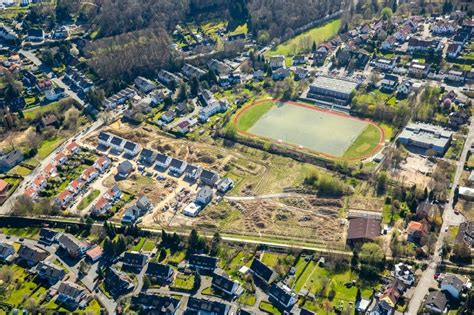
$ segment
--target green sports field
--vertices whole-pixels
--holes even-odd
[[[249,106],[236,118],[236,125],[239,132],[284,144],[288,144],[300,149],[305,149],[325,155],[329,157],[353,159],[364,157],[374,151],[381,139],[381,133],[379,128],[371,123],[344,115],[320,110],[310,105],[287,103],[282,103],[270,101],[265,101],[261,103]]]

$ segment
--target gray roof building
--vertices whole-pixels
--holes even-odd
[[[341,105],[345,105],[349,102],[352,97],[352,93],[360,84],[349,79],[343,78],[336,78],[325,76],[318,76],[313,82],[310,86],[308,97],[328,102],[332,102]]]
[[[419,122],[411,123],[406,126],[399,136],[398,141],[407,146],[416,147],[425,150],[425,151],[431,149],[440,155],[444,154],[448,148],[451,142],[453,132],[442,127]]]

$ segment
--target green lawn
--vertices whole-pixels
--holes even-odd
[[[344,154],[344,158],[357,158],[368,154],[379,144],[380,138],[380,133],[379,129],[375,126],[370,124],[366,128],[357,138],[348,149]]]
[[[270,303],[268,302],[262,301],[259,306],[259,309],[264,312],[270,314],[278,315],[282,314],[279,310]]]
[[[255,295],[247,292],[245,292],[239,297],[238,301],[243,304],[246,305],[251,306],[255,305],[256,301],[256,299]]]
[[[373,90],[373,91],[366,93],[361,93],[355,96],[354,97],[353,101],[354,103],[363,104],[373,105],[379,103],[385,103],[392,96],[389,94],[384,93],[379,90]]]
[[[47,139],[42,142],[40,148],[38,149],[38,153],[36,157],[37,159],[42,160],[46,158],[52,152],[66,139],[62,138],[58,138]]]
[[[95,300],[92,300],[84,310],[84,312],[88,313],[89,312],[93,314],[99,314],[101,310],[101,307],[98,301],[94,299]]]
[[[242,34],[247,34],[248,32],[248,27],[247,23],[243,24],[238,26],[232,31],[228,33],[229,36],[233,35]]]
[[[18,306],[22,305],[24,299],[34,294],[38,286],[33,282],[31,277],[28,274],[26,270],[21,267],[17,265],[13,265],[9,266],[3,266],[2,269],[6,268],[13,271],[13,280],[9,283],[7,292],[7,298],[2,301],[3,302]]]
[[[323,268],[319,267],[315,261],[311,261],[305,270],[296,283],[294,289],[297,293],[304,288],[311,292],[315,292],[320,290],[323,279],[329,277],[329,272]]]
[[[391,126],[384,123],[379,124],[379,125],[382,129],[384,132],[385,141],[386,140],[391,140],[391,138],[393,134],[393,128]]]
[[[323,25],[309,30],[296,36],[293,38],[275,47],[275,49],[267,52],[265,55],[267,56],[280,55],[292,56],[302,52],[309,51],[312,47],[312,43],[320,44],[325,41],[335,36],[338,32],[341,26],[341,19],[336,19]]]
[[[142,237],[137,244],[132,247],[132,251],[136,251],[137,252],[141,250],[146,240],[146,239]]]
[[[269,100],[268,102],[263,102],[255,106],[254,106],[247,110],[240,116],[237,122],[237,126],[236,126],[238,130],[245,131],[249,129],[267,112],[273,107],[275,103]],[[249,105],[252,106],[252,104]]]
[[[306,262],[304,258],[305,257],[300,257],[296,263],[294,267],[295,267],[296,271],[293,277],[290,281],[290,285],[293,287],[298,279],[299,279],[305,270],[306,266],[309,265],[310,261]]]
[[[32,109],[28,109],[23,111],[23,112],[25,119],[33,120],[34,119],[38,116],[37,115],[45,113],[45,112],[53,110],[54,108],[58,106],[59,102],[52,102],[52,103],[42,106],[36,107]]]
[[[189,291],[193,290],[195,279],[194,275],[189,275],[181,274],[181,273],[177,275],[172,284],[170,287],[172,289],[177,289]]]
[[[94,200],[100,195],[100,191],[96,189],[96,190],[91,191],[90,193],[81,200],[77,206],[78,211],[79,210],[82,210],[88,207],[92,202]]]
[[[167,256],[166,257],[163,262],[164,263],[173,265],[177,265],[185,259],[186,253],[183,251],[178,251],[174,253],[170,253],[172,252],[168,249],[166,249]]]
[[[283,253],[265,252],[264,253],[262,259],[261,257],[262,262],[271,268],[275,267],[278,263],[278,259],[286,257],[287,255]]]
[[[142,251],[149,252],[153,251],[154,247],[155,249],[156,243],[154,240],[148,240],[148,238],[142,248]]]
[[[39,232],[40,228],[38,227],[26,227],[22,228],[1,228],[2,232],[6,235],[11,235],[13,236],[26,238],[33,239],[39,239]]]
[[[8,172],[8,174],[12,175],[16,175],[23,176],[23,177],[29,175],[31,172],[31,170],[27,168],[20,165],[17,165]]]

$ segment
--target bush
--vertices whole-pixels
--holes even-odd
[[[318,186],[318,195],[328,197],[339,197],[343,195],[344,187],[343,188],[343,183],[339,180],[333,177],[328,176],[324,176],[319,179]]]

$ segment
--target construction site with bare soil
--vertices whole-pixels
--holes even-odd
[[[194,200],[198,189],[198,185],[163,173],[158,181],[145,171],[141,174],[133,173],[128,179],[116,181],[114,174],[104,180],[104,186],[110,187],[116,183],[122,191],[133,197],[127,204],[113,215],[112,220],[118,222],[126,209],[142,196],[146,196],[154,205],[153,211],[149,212],[140,219],[140,225],[147,228],[172,230],[184,232],[193,228],[197,228],[204,233],[212,233],[216,231],[226,234],[249,238],[266,238],[284,240],[301,240],[310,243],[327,244],[344,246],[347,228],[347,197],[327,198],[316,197],[316,191],[303,185],[308,176],[316,174],[332,177],[336,175],[314,165],[297,162],[292,159],[271,154],[239,144],[215,143],[222,140],[202,139],[198,142],[173,137],[150,125],[135,126],[118,121],[110,125],[105,131],[136,143],[144,148],[148,148],[216,172],[221,176],[229,177],[235,182],[233,189],[224,196],[217,196],[195,217],[186,216],[183,212],[185,205]],[[97,134],[92,134],[85,142],[94,148],[98,146]]]

